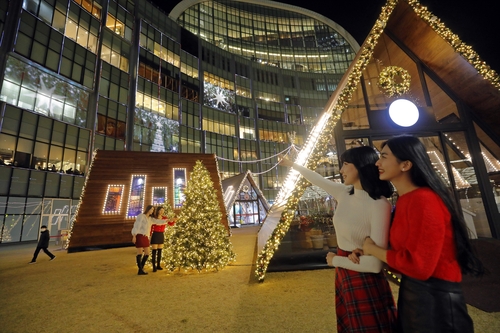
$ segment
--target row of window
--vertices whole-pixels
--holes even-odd
[[[77,199],[80,197],[84,182],[84,177],[57,171],[53,172],[15,168],[0,165],[0,195],[7,195],[20,197],[69,198]]]
[[[86,171],[90,139],[90,131],[60,122],[22,110],[6,104],[0,136],[0,156],[3,164],[39,170],[64,172],[68,170],[78,170],[77,175]]]
[[[157,70],[147,65],[142,62],[140,62],[139,66],[138,75],[171,91],[178,92],[179,86],[179,81],[171,76],[161,73]]]
[[[50,223],[49,228],[52,235],[57,235],[59,230],[64,229],[70,229],[70,223],[75,213],[78,202],[78,197],[72,197],[75,199],[47,199],[30,197],[26,198],[22,197],[14,197],[0,196],[0,230],[3,230],[0,234],[0,243],[5,243],[25,241],[37,241],[39,234],[40,221],[56,221],[55,225]],[[80,183],[79,177],[75,177],[75,182]],[[80,188],[77,183],[73,188]],[[1,178],[0,176],[0,187],[2,187]],[[69,181],[69,176],[64,178]]]
[[[149,111],[156,112],[170,119],[178,120],[179,117],[178,112],[178,106],[170,103],[165,102],[159,98],[138,92],[136,92],[136,107]]]
[[[140,36],[140,40],[139,42],[141,47],[147,50],[155,55],[159,58],[179,68],[180,66],[180,45],[167,36],[150,26],[144,23]]]
[[[52,118],[81,126],[85,126],[88,106],[89,93],[56,77],[25,63],[13,57],[8,57],[5,75],[0,96],[0,100],[16,106],[34,111]]]

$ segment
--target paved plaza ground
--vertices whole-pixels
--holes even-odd
[[[255,251],[257,227],[233,229],[232,243],[237,256],[237,262],[216,273],[196,273],[184,274],[161,271],[143,276],[137,276],[134,247],[73,253],[69,254],[52,243],[49,249],[58,257],[52,262],[42,251],[35,265],[27,265],[37,244],[0,245],[0,332],[14,333],[19,332],[87,332],[172,332],[176,333],[191,332],[258,333],[335,332],[336,322],[334,307],[334,269],[268,273],[263,283],[258,283],[254,276]],[[500,313],[488,313],[469,306],[469,311],[475,323],[475,331],[479,333],[500,333]],[[395,298],[399,287],[391,283]]]

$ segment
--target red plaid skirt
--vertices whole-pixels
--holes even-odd
[[[397,314],[394,299],[388,282],[383,272],[377,273],[362,273],[342,268],[337,267],[335,284],[336,300],[337,328],[337,332],[367,332],[388,333],[395,332],[396,318]],[[347,256],[351,253],[338,248],[337,255],[343,256]]]

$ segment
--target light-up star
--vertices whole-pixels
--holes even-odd
[[[218,108],[220,103],[223,107],[229,104],[228,103],[226,100],[226,97],[224,96],[223,91],[220,87],[216,87],[215,97],[210,100],[212,101],[216,101],[216,104]]]
[[[46,85],[42,75],[39,76],[40,86],[36,92],[31,92],[33,91],[28,90],[24,92],[25,96],[31,98],[36,98],[37,102],[36,101],[35,111],[45,114],[49,114],[49,106],[52,98],[55,98],[61,101],[65,100],[66,98],[65,96],[54,94],[56,87],[56,82],[53,87],[49,89]]]

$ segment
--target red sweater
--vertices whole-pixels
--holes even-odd
[[[151,235],[154,232],[164,232],[165,230],[166,224],[159,225],[155,224],[152,224],[151,231]],[[167,218],[166,216],[162,216],[161,219],[166,220]]]
[[[397,202],[395,215],[390,231],[390,248],[387,252],[387,261],[389,265],[403,274],[419,280],[426,280],[431,277],[453,282],[460,282],[462,278],[461,270],[457,260],[456,251],[450,214],[444,203],[438,195],[429,188],[419,188],[400,197]]]

